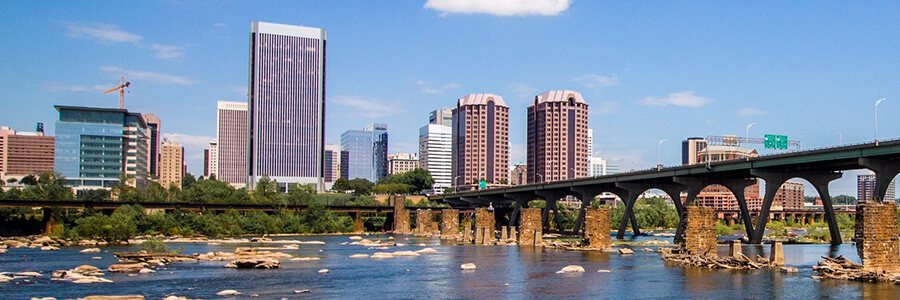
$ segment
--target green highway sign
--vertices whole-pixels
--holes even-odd
[[[485,180],[480,180],[479,185],[479,189],[486,189],[487,183]]]
[[[787,135],[781,135],[765,134],[764,145],[766,149],[787,150],[789,144]]]

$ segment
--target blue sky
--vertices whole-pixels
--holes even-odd
[[[124,74],[134,83],[125,105],[130,110],[155,113],[162,119],[164,134],[187,145],[189,173],[202,173],[202,147],[214,133],[216,100],[246,101],[249,28],[253,20],[326,28],[328,32],[327,142],[337,143],[343,130],[359,128],[372,121],[389,124],[391,152],[416,152],[418,128],[426,124],[428,111],[454,105],[455,99],[470,92],[487,92],[502,95],[510,106],[512,163],[525,162],[525,110],[533,95],[551,89],[573,89],[582,92],[591,107],[590,125],[594,130],[594,150],[626,170],[655,166],[658,140],[669,139],[662,146],[662,162],[667,165],[680,164],[680,140],[686,137],[726,134],[743,135],[746,124],[757,122],[750,134],[780,133],[802,142],[804,149],[838,144],[840,134],[845,144],[873,139],[873,101],[880,97],[889,99],[879,107],[879,135],[884,138],[900,137],[900,54],[900,6],[897,2],[833,3],[807,1],[777,2],[677,2],[528,1],[526,6],[515,1],[424,0],[420,1],[64,1],[0,1],[0,91],[0,124],[31,131],[35,122],[44,122],[51,131],[57,116],[51,105],[116,106],[116,96],[99,94]],[[846,180],[835,185],[836,193],[855,194],[855,182]]]

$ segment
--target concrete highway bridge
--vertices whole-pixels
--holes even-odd
[[[676,209],[682,219],[676,234],[676,242],[683,234],[685,205],[691,205],[702,189],[710,185],[717,184],[728,188],[735,196],[739,204],[739,219],[744,226],[751,243],[758,244],[762,242],[766,224],[772,215],[770,209],[779,187],[787,180],[797,178],[806,180],[815,188],[823,202],[824,217],[828,224],[832,243],[840,245],[841,239],[829,190],[829,183],[840,178],[844,170],[869,169],[876,174],[875,199],[883,199],[890,183],[900,171],[900,139],[880,142],[792,152],[744,159],[688,165],[552,182],[543,182],[524,185],[453,193],[431,196],[431,200],[444,202],[458,208],[472,208],[492,205],[500,211],[509,210],[509,224],[516,225],[522,208],[531,200],[542,199],[548,203],[541,218],[545,228],[549,223],[549,212],[557,209],[559,200],[570,195],[582,200],[582,208],[576,222],[576,231],[580,231],[584,223],[584,210],[597,195],[607,192],[617,195],[626,204],[625,215],[618,227],[617,238],[623,239],[629,222],[635,234],[640,233],[634,213],[634,205],[640,195],[649,189],[659,189],[674,199],[679,199],[682,192],[687,194],[686,202],[674,201]],[[748,211],[744,188],[756,183],[756,179],[765,179],[765,194],[761,210],[754,212]],[[560,224],[557,213],[556,224]]]

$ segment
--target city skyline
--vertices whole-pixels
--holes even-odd
[[[273,4],[229,4],[227,8],[251,7],[246,15],[221,17],[209,12],[190,17],[195,10],[172,3],[142,3],[118,16],[68,12],[65,3],[47,9],[61,11],[54,20],[23,20],[27,8],[7,3],[11,21],[32,24],[29,31],[51,39],[52,47],[25,51],[6,46],[11,59],[30,63],[12,64],[1,86],[14,93],[3,102],[27,108],[25,113],[0,113],[7,126],[17,129],[31,128],[35,122],[54,123],[53,104],[116,107],[114,95],[101,95],[94,85],[109,88],[122,73],[134,82],[124,104],[131,111],[157,114],[165,124],[164,136],[186,145],[191,174],[202,174],[202,149],[215,135],[215,114],[212,105],[217,99],[246,100],[234,87],[246,85],[246,36],[250,21],[270,21],[326,28],[330,32],[328,109],[326,143],[338,143],[338,133],[372,122],[387,123],[392,129],[391,152],[416,152],[420,117],[437,108],[449,106],[458,96],[492,90],[510,103],[510,165],[524,162],[525,108],[530,97],[545,90],[572,88],[583,92],[591,101],[591,128],[595,130],[595,151],[624,170],[648,168],[655,164],[657,140],[670,139],[661,147],[664,165],[677,165],[680,159],[679,141],[687,137],[720,134],[742,134],[745,125],[758,121],[750,134],[783,133],[802,141],[806,148],[872,140],[872,102],[881,96],[890,99],[880,107],[880,136],[886,139],[900,135],[896,118],[900,97],[889,79],[898,77],[894,70],[882,69],[898,61],[889,54],[892,40],[873,43],[882,34],[896,33],[897,27],[887,15],[897,7],[846,8],[833,5],[816,8],[808,15],[788,20],[789,13],[775,13],[770,19],[777,24],[818,24],[815,28],[799,26],[757,26],[729,21],[715,13],[727,13],[739,19],[752,19],[755,14],[773,13],[762,7],[745,7],[741,13],[725,5],[694,12],[690,6],[660,7],[661,12],[671,7],[671,15],[650,10],[636,15],[614,15],[633,5],[576,2],[554,15],[504,17],[491,14],[464,14],[424,8],[422,3],[399,3],[388,9],[372,4],[361,4],[340,14],[334,4],[311,3],[311,10],[293,17],[277,12]],[[198,25],[200,35],[174,34],[164,38],[127,18],[136,13],[146,14],[147,6],[174,6],[174,20],[160,27]],[[532,54],[512,46],[558,33],[573,41],[574,47],[558,48],[549,46]],[[419,29],[349,25],[361,15],[376,17],[362,20],[366,25],[384,13],[397,17],[395,22],[414,21]],[[436,59],[428,54],[466,38],[481,42],[475,48]],[[805,35],[834,33],[835,42],[849,45],[836,51],[823,41],[803,39]],[[664,30],[656,28],[685,11],[698,19]],[[567,66],[569,73],[523,75],[554,65]],[[31,41],[24,33],[1,29],[14,45]],[[399,49],[399,44],[424,53],[390,60]],[[883,12],[858,23],[854,15],[866,15],[863,9]],[[711,43],[709,49],[690,53],[697,42]],[[655,42],[667,50],[648,50],[639,46]],[[76,53],[78,61],[59,64],[58,60]],[[829,11],[844,11],[837,20],[827,19]],[[572,37],[603,39],[606,43],[581,41]],[[782,44],[762,41],[771,34],[776,41],[795,42]],[[855,61],[854,66],[841,66],[841,57]],[[652,36],[630,39],[630,34],[646,32]],[[359,43],[368,43],[372,51],[361,53]],[[329,12],[331,20],[315,15],[316,10]],[[488,53],[481,47],[500,47],[499,53]],[[671,113],[692,123],[665,118]],[[623,30],[616,32],[603,31],[603,25]],[[821,127],[821,117],[829,119],[829,128]],[[392,37],[386,40],[374,40],[367,35]],[[641,27],[639,20],[659,19]],[[51,63],[31,63],[39,56]],[[595,25],[585,20],[593,18],[604,20]],[[534,30],[534,35],[521,35],[522,30]],[[421,39],[422,34],[433,31],[436,35]],[[462,77],[460,70],[477,70]],[[856,188],[854,179],[843,185]],[[584,31],[572,31],[572,26],[582,26]],[[457,29],[467,35],[453,37]],[[764,63],[776,59],[790,63]],[[430,46],[408,38],[418,37]],[[658,59],[662,53],[674,59]],[[853,195],[848,187],[840,193]]]

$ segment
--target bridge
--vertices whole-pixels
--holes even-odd
[[[737,199],[739,206],[739,219],[743,225],[751,243],[758,244],[762,242],[765,226],[771,216],[770,210],[778,189],[789,179],[798,178],[806,180],[815,188],[823,202],[824,217],[828,224],[832,244],[842,243],[829,190],[829,183],[840,178],[845,170],[868,169],[874,172],[876,177],[875,199],[883,199],[891,182],[900,171],[900,140],[878,142],[793,152],[749,158],[638,171],[605,176],[580,178],[553,182],[542,182],[524,185],[444,194],[431,196],[431,200],[443,202],[459,208],[482,207],[492,205],[500,211],[510,211],[509,224],[516,225],[521,211],[530,200],[543,199],[547,204],[542,213],[543,226],[548,228],[550,211],[557,209],[559,200],[570,195],[582,200],[582,207],[576,221],[576,231],[580,231],[584,223],[585,209],[596,196],[605,192],[612,193],[622,199],[625,205],[625,216],[618,225],[617,238],[623,239],[629,223],[635,234],[641,234],[634,213],[634,205],[640,195],[649,189],[660,189],[673,199],[679,199],[682,192],[687,194],[685,203],[674,201],[675,207],[681,218],[676,234],[676,242],[683,234],[685,205],[692,205],[699,192],[707,186],[717,184],[728,188]],[[754,223],[744,195],[744,188],[756,183],[756,179],[763,179],[765,183],[765,193],[761,209],[755,212]],[[559,215],[555,213],[556,225],[560,224]]]

